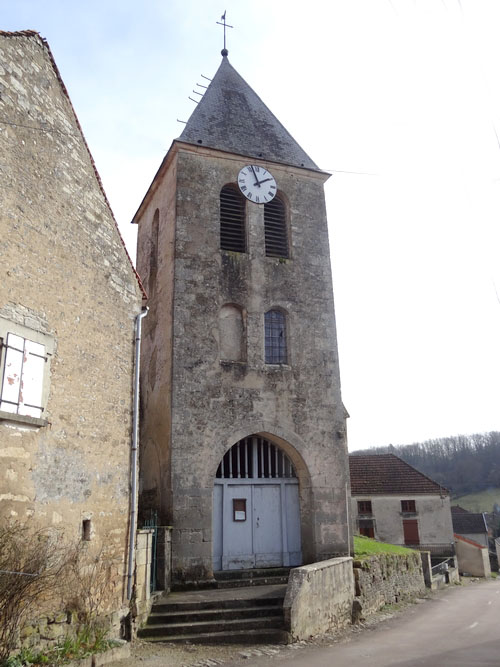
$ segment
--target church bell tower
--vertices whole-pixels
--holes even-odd
[[[299,565],[349,553],[347,522],[348,466],[345,424],[346,413],[341,400],[337,345],[326,214],[323,186],[329,175],[319,169],[232,66],[224,48],[221,65],[179,137],[172,144],[133,220],[138,224],[138,270],[148,289],[150,312],[145,320],[142,346],[141,505],[158,509],[163,523],[172,526],[172,572],[174,581],[198,581],[211,579],[215,570]]]

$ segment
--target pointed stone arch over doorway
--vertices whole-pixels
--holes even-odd
[[[213,499],[213,571],[265,567],[296,566],[302,563],[299,484],[293,464],[284,451],[268,439],[258,435],[251,435],[239,441],[228,450],[219,464],[214,482]]]

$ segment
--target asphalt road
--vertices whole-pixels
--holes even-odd
[[[414,606],[371,629],[350,636],[344,641],[326,648],[308,646],[299,651],[282,652],[271,658],[264,657],[245,661],[246,667],[278,667],[285,665],[292,667],[362,667],[415,667],[424,665],[428,667],[500,667],[500,578],[460,587],[453,587],[445,592]]]

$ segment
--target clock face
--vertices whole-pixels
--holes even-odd
[[[251,201],[258,204],[263,204],[271,201],[275,196],[277,192],[276,182],[271,173],[261,166],[255,165],[250,165],[242,168],[238,175],[238,184],[241,191],[244,196]]]

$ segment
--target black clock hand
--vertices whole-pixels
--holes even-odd
[[[254,183],[254,186],[259,186],[260,188],[260,183],[259,183],[257,175],[253,166],[252,164],[251,167],[253,173],[256,180],[256,183]]]
[[[260,187],[260,184],[273,180],[272,178],[267,178],[260,181],[254,185],[259,185]]]

